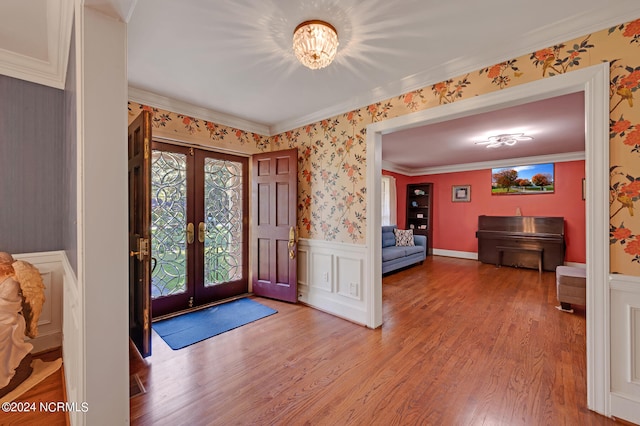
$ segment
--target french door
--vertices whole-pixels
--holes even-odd
[[[144,357],[151,355],[151,319],[152,321],[150,287],[151,277],[151,259],[149,250],[151,213],[149,192],[150,186],[151,165],[149,153],[152,136],[151,118],[148,111],[144,111],[129,125],[128,138],[128,188],[129,210],[129,317],[130,337],[140,354]]]
[[[152,259],[151,292],[153,316],[157,317],[248,292],[248,158],[153,141],[151,167],[151,253]]]

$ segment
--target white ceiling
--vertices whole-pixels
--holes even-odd
[[[87,5],[128,23],[128,69],[131,99],[246,130],[271,135],[373,103],[542,48],[640,17],[640,3],[636,0],[488,0],[481,2],[466,0],[405,0],[401,1],[371,0],[84,0]],[[1,0],[0,5],[0,73],[61,88],[64,84],[73,2],[68,0]],[[474,133],[442,136],[416,136],[419,130],[406,131],[407,141],[398,143],[399,135],[385,136],[384,149],[385,161],[416,168],[418,152],[430,152],[431,156],[420,160],[421,166],[449,160],[435,160],[435,153],[451,154],[459,141],[477,137],[477,133],[495,131],[479,127],[477,118],[454,127],[474,129]],[[296,61],[291,48],[291,36],[296,25],[307,19],[324,19],[336,27],[340,40],[337,58],[328,68],[314,71],[305,68]],[[503,127],[531,127],[537,133],[531,147],[546,147],[541,120],[528,113],[524,123],[504,122]],[[552,144],[558,147],[567,145],[566,136],[575,132],[561,133],[565,142]],[[415,143],[429,143],[429,149],[417,149]],[[564,117],[565,129],[577,125]],[[437,131],[451,131],[451,126],[443,125]],[[472,150],[464,150],[455,155],[458,159]],[[503,112],[496,114],[503,120],[508,114]],[[387,146],[389,138],[394,138],[393,146]],[[404,144],[409,144],[406,150],[397,150]],[[557,129],[552,132],[554,138],[559,138]]]
[[[558,154],[581,153],[585,147],[584,92],[579,92],[526,104],[400,131],[383,136],[382,153],[385,168],[411,174],[423,174],[435,171],[442,167],[465,164],[469,170],[469,164],[481,163],[478,168],[486,168],[486,162],[508,159],[547,156]],[[513,146],[507,146],[499,148],[488,148],[475,142],[486,141],[488,137],[509,133],[522,133],[534,139],[518,142]],[[575,155],[569,158],[582,158]]]
[[[466,0],[406,0],[400,1],[378,0],[217,0],[138,0],[128,25],[128,49],[129,83],[132,87],[267,126],[270,135],[373,103],[554,44],[620,23],[632,16],[640,16],[640,3],[636,0],[487,0],[482,2]],[[340,41],[337,57],[333,64],[321,70],[309,70],[297,62],[291,47],[292,31],[301,21],[322,18],[337,28]]]

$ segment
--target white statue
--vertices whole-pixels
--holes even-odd
[[[0,252],[0,389],[8,385],[15,374],[16,369],[26,355],[32,350],[33,346],[25,341],[25,335],[34,338],[37,334],[37,324],[44,301],[44,286],[38,270],[28,262],[14,260],[10,254]]]

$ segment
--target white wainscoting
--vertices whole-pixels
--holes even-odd
[[[75,274],[63,252],[65,272],[64,281],[63,316],[63,356],[67,401],[83,402],[87,400],[85,393],[84,330],[83,321],[82,294]],[[70,425],[81,425],[85,424],[84,412],[79,411],[69,411]]]
[[[39,322],[39,335],[34,339],[29,340],[34,346],[34,353],[62,346],[67,401],[76,402],[85,402],[84,391],[83,329],[80,319],[82,314],[81,307],[81,297],[75,273],[69,263],[64,251],[47,252],[16,254],[14,258],[26,261],[37,267],[41,274],[45,285],[45,295],[46,299]],[[82,417],[83,413],[70,411],[69,415],[71,425],[84,424]]]
[[[620,275],[612,275],[610,281],[611,303],[611,415],[640,425],[640,277],[632,277]]]
[[[318,240],[300,239],[298,246],[298,297],[299,301],[315,308],[360,324],[366,325],[366,309],[367,291],[363,281],[366,268],[366,246],[351,244],[330,242]]]
[[[26,338],[25,340],[33,345],[32,353],[37,353],[62,346],[62,304],[63,292],[64,268],[60,252],[41,252],[39,253],[26,253],[12,255],[17,260],[22,260],[32,264],[40,271],[45,288],[45,302],[38,323],[38,336],[33,339]]]

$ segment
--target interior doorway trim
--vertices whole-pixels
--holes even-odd
[[[376,328],[382,325],[381,222],[381,213],[379,207],[381,203],[382,135],[397,131],[518,105],[576,92],[585,92],[585,148],[586,198],[587,315],[586,322],[587,344],[587,402],[590,409],[610,417],[610,353],[609,240],[609,202],[608,198],[609,178],[609,62],[575,71],[425,110],[372,124],[367,127],[366,147],[367,151],[367,193],[369,197],[367,204],[367,252],[366,291],[367,327]]]

